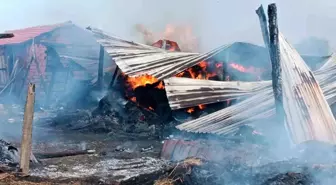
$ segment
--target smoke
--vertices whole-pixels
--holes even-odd
[[[230,0],[187,0],[183,1],[173,0],[166,1],[148,0],[102,0],[98,1],[62,0],[55,1],[35,0],[26,1],[12,0],[1,4],[0,11],[4,15],[0,17],[1,31],[16,29],[37,25],[52,24],[70,20],[83,27],[91,25],[102,29],[128,40],[141,41],[150,44],[160,39],[176,40],[183,51],[207,51],[221,45],[237,41],[243,41],[263,45],[259,23],[255,10],[261,3],[265,6],[271,1],[267,0],[234,1]],[[298,43],[305,38],[312,36],[327,40],[332,48],[336,48],[336,25],[332,24],[336,19],[335,9],[336,1],[326,0],[322,2],[310,0],[275,0],[278,6],[278,16],[280,29],[286,36],[291,43]],[[286,155],[282,152],[287,151],[286,142],[281,142],[275,153],[280,157]],[[278,133],[277,127],[270,127],[267,133]],[[0,129],[4,130],[10,127]],[[99,97],[101,95],[93,95]]]
[[[137,24],[136,27],[137,31],[140,32],[143,37],[143,42],[149,45],[150,45],[159,40],[164,39],[165,39],[177,42],[181,50],[186,52],[188,51],[197,52],[199,51],[198,44],[199,46],[199,41],[195,35],[194,34],[191,27],[190,26],[182,25],[174,25],[170,24],[166,25],[165,29],[163,32],[159,32],[153,33],[155,32],[151,31],[143,25],[141,24]]]
[[[3,26],[1,31],[20,28],[37,25],[57,23],[71,20],[75,23],[83,27],[90,25],[98,27],[121,37],[131,40],[139,41],[143,39],[134,29],[135,25],[139,24],[146,25],[146,28],[154,33],[162,31],[168,24],[177,25],[186,25],[191,28],[195,37],[198,38],[199,47],[203,52],[227,43],[238,41],[242,41],[251,42],[256,44],[263,45],[258,19],[254,11],[262,2],[266,8],[267,4],[273,2],[268,0],[234,1],[225,0],[221,1],[215,0],[206,1],[198,0],[187,0],[183,1],[173,0],[166,1],[148,0],[131,1],[133,0],[113,0],[85,1],[75,0],[69,1],[65,0],[53,1],[34,0],[28,1],[13,0],[2,4],[0,8],[2,15],[0,19],[0,24]],[[311,0],[299,0],[294,2],[289,0],[273,0],[278,5],[279,17],[279,24],[280,28],[292,43],[297,43],[306,37],[313,36],[328,40],[334,49],[336,45],[336,39],[334,35],[336,31],[336,26],[330,23],[335,22],[336,16],[333,12],[336,5],[336,1],[326,0],[321,3]],[[15,19],[10,19],[10,17],[15,17]]]

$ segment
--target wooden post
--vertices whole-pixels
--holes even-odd
[[[258,14],[261,29],[264,42],[266,48],[269,48],[270,42],[269,38],[269,34],[267,26],[267,21],[265,13],[262,5],[260,5],[260,6],[256,11],[257,16]]]
[[[97,79],[98,88],[102,90],[103,88],[104,83],[103,81],[104,65],[104,50],[103,46],[100,46],[99,60],[98,73],[98,81]]]
[[[116,64],[116,67],[112,77],[112,79],[109,85],[109,89],[113,89],[112,88],[114,84],[114,82],[119,72],[119,68]]]
[[[275,101],[276,113],[276,117],[278,122],[280,123],[284,123],[284,117],[285,115],[283,105],[282,87],[281,82],[282,84],[281,77],[280,52],[279,43],[279,34],[277,22],[277,8],[275,3],[268,5],[269,30],[270,38],[270,43],[269,48],[270,56],[272,67],[272,83]]]
[[[27,98],[25,108],[23,124],[22,139],[21,143],[20,164],[20,170],[23,174],[28,175],[29,171],[29,164],[32,151],[32,130],[33,124],[32,126],[34,114],[35,93],[35,84],[30,83],[28,87]]]

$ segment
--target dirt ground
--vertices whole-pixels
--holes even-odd
[[[81,133],[78,131],[66,131],[63,129],[59,129],[41,126],[34,126],[33,141],[33,152],[36,154],[42,154],[56,152],[87,150],[95,150],[94,154],[90,154],[48,159],[41,159],[40,163],[31,167],[31,177],[17,177],[5,173],[0,175],[0,184],[93,184],[114,184],[128,179],[140,174],[157,170],[166,164],[166,161],[159,159],[162,143],[160,140],[156,139],[151,140],[142,138],[138,139],[134,138],[127,140],[127,137],[117,138],[112,135],[114,133],[104,134]],[[20,138],[17,133],[6,132],[5,139],[10,142],[15,146],[19,147]],[[9,130],[21,130],[21,124],[9,124],[5,126]]]

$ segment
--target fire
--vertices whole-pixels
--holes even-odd
[[[205,61],[201,61],[199,64],[186,70],[181,72],[174,76],[179,77],[189,77],[195,79],[204,79],[208,80],[220,75],[223,71],[222,69],[223,65],[222,63],[212,63]],[[206,106],[204,105],[200,105],[186,109],[186,112],[190,113],[190,114],[194,112],[197,108],[197,110],[201,110],[205,109]]]
[[[198,106],[200,110],[206,109],[205,108],[206,106],[202,104],[201,104],[199,105]]]
[[[140,24],[136,25],[136,30],[141,34],[142,34],[144,40],[146,44],[151,44],[158,40],[163,39],[176,41],[178,43],[181,50],[187,52],[199,52],[199,45],[198,39],[194,34],[192,29],[190,26],[182,25],[174,25],[170,24],[166,25],[166,26],[163,31],[156,33],[152,31],[145,26]]]
[[[133,102],[136,102],[136,97],[132,97],[129,99]]]
[[[191,114],[192,113],[195,111],[195,108],[188,108],[186,111]]]
[[[126,82],[131,86],[133,90],[140,86],[145,86],[147,84],[152,84],[158,82],[159,80],[152,76],[146,74],[146,75],[135,77],[127,77]],[[164,89],[164,86],[162,81],[160,81],[160,83],[155,87],[159,89]]]
[[[159,89],[164,89],[164,86],[162,81],[159,81],[161,82],[158,84],[159,85],[155,87]]]
[[[258,75],[260,76],[261,72],[262,74],[264,70],[260,69],[261,68],[256,68],[251,66],[249,67],[245,67],[241,65],[231,62],[230,64],[229,62],[229,66],[241,72],[245,73],[249,73],[257,75]]]
[[[215,63],[214,67],[215,69],[210,70],[209,67],[210,63],[206,61],[201,61],[198,65],[190,68],[175,75],[177,77],[189,77],[195,79],[204,79],[208,80],[219,75],[217,74],[222,72],[220,69],[222,68],[223,64],[221,63]]]

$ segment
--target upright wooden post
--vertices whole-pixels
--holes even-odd
[[[269,30],[270,37],[269,41],[270,41],[269,49],[271,62],[272,66],[272,83],[275,101],[276,113],[276,117],[278,122],[280,123],[284,123],[284,117],[285,115],[283,105],[282,87],[281,82],[282,84],[281,77],[280,52],[279,43],[279,34],[277,22],[277,8],[275,3],[268,5]]]
[[[119,68],[116,64],[116,67],[112,77],[111,81],[109,85],[109,89],[112,89],[114,84],[114,82],[119,72]]]
[[[104,82],[103,81],[104,65],[104,50],[103,46],[100,46],[99,60],[98,73],[98,78],[97,82],[99,89],[103,89]]]
[[[269,48],[270,42],[269,38],[269,34],[267,26],[267,21],[265,13],[262,5],[260,5],[260,6],[256,11],[257,16],[258,14],[261,29],[264,42],[266,48]]]
[[[29,164],[32,151],[32,130],[33,124],[32,126],[34,114],[35,93],[35,84],[30,83],[28,86],[27,98],[25,108],[23,124],[22,139],[21,143],[20,164],[20,169],[23,174],[28,175],[29,171]]]

